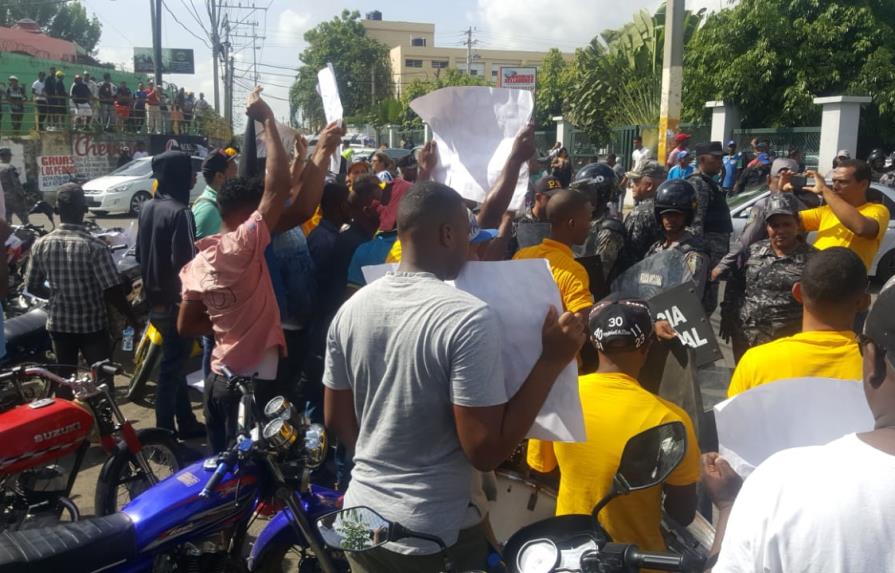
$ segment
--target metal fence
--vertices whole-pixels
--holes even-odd
[[[802,152],[806,166],[810,168],[817,168],[820,143],[821,127],[804,127],[802,128],[768,128],[735,130],[733,138],[739,149],[751,149],[753,139],[764,140],[769,143],[769,152],[773,155],[786,157],[791,150],[796,148]]]

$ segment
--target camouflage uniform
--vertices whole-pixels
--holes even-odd
[[[894,188],[895,188],[895,171],[889,171],[881,176],[879,180],[879,184]]]
[[[639,202],[629,214],[624,218],[624,225],[626,233],[626,240],[620,264],[621,271],[644,259],[651,246],[662,238],[662,232],[655,217],[655,204],[654,199],[650,198]]]
[[[625,242],[625,229],[623,223],[605,213],[602,217],[591,221],[591,230],[582,248],[575,248],[576,257],[599,255],[604,277],[608,283],[614,278],[618,260]]]
[[[697,171],[687,179],[696,190],[697,208],[690,230],[693,235],[703,238],[709,257],[709,269],[713,269],[729,251],[730,245],[730,237],[733,229],[725,193],[712,178]],[[711,282],[706,287],[703,304],[709,317],[717,306],[718,282]]]
[[[650,247],[646,254],[647,258],[653,255],[672,249],[677,249],[684,254],[684,262],[696,287],[697,296],[703,299],[703,306],[705,302],[703,296],[709,271],[709,255],[704,242],[687,230],[680,240],[665,246],[665,240],[659,240]]]
[[[18,174],[16,167],[8,163],[0,163],[0,185],[4,191],[5,207],[6,211],[5,215],[7,222],[11,222],[12,215],[15,214],[20,220],[23,225],[29,223],[28,210],[26,203],[26,195]]]
[[[792,286],[800,280],[802,272],[809,257],[818,250],[802,241],[791,254],[778,257],[771,246],[770,239],[765,239],[753,244],[741,258],[740,264],[732,270],[732,276],[728,279],[722,311],[722,320],[732,320],[734,335],[741,333],[747,348],[766,343],[779,338],[792,335],[801,330],[802,306],[791,294]]]

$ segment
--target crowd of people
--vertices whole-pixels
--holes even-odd
[[[720,509],[716,571],[805,570],[864,570],[842,524],[824,517],[823,504],[853,491],[867,539],[881,542],[892,524],[885,514],[887,469],[895,452],[890,429],[895,399],[895,371],[890,350],[895,319],[889,307],[868,312],[867,272],[891,217],[884,205],[867,201],[872,165],[841,157],[828,185],[824,176],[808,171],[806,186],[791,183],[804,171],[795,158],[775,157],[764,172],[771,194],[753,210],[747,228],[731,248],[732,225],[726,199],[742,177],[727,177],[734,161],[719,141],[689,145],[681,135],[664,165],[637,144],[633,168],[625,173],[614,160],[585,166],[574,173],[560,145],[545,160],[536,155],[533,126],[519,133],[497,182],[479,205],[431,178],[440,152],[431,141],[396,164],[383,152],[369,162],[343,157],[341,173],[329,173],[329,164],[345,132],[337,122],[326,126],[309,158],[303,137],[287,152],[269,107],[255,90],[246,105],[249,117],[264,125],[265,158],[256,178],[238,176],[237,167],[256,160],[228,148],[211,151],[201,167],[206,189],[191,207],[188,201],[194,178],[189,155],[171,150],[151,160],[159,189],[140,213],[137,249],[151,321],[163,336],[163,353],[156,400],[156,424],[185,438],[205,434],[212,452],[224,450],[238,432],[239,393],[228,385],[226,371],[253,377],[258,402],[283,394],[326,425],[338,442],[334,483],[345,492],[345,507],[367,506],[405,527],[442,538],[457,569],[481,569],[488,555],[490,535],[483,481],[519,447],[563,369],[576,361],[587,440],[578,444],[529,440],[526,463],[536,472],[560,471],[557,514],[587,514],[609,490],[625,444],[635,434],[668,421],[683,422],[688,437],[684,459],[661,486],[633,493],[608,505],[599,519],[613,539],[657,551],[666,549],[660,526],[663,512],[684,525],[694,518],[700,480]],[[680,272],[691,281],[707,315],[715,312],[723,279],[722,336],[731,341],[738,362],[728,392],[732,396],[783,378],[818,377],[864,381],[879,429],[826,446],[832,452],[884,471],[861,473],[874,489],[858,492],[851,473],[817,451],[780,457],[749,479],[734,504],[741,481],[717,453],[701,454],[690,413],[640,385],[641,370],[656,346],[678,344],[676,331],[642,299],[593,293],[645,259],[671,250],[680,254]],[[49,327],[57,355],[99,357],[87,343],[102,333],[101,301],[122,302],[108,275],[106,256],[80,224],[86,209],[82,190],[72,183],[58,197],[62,227],[34,245],[28,283],[50,282]],[[547,259],[563,305],[546,313],[541,329],[542,351],[520,389],[510,396],[503,385],[502,324],[488,304],[447,284],[472,260],[497,261],[512,259]],[[354,571],[437,571],[443,563],[436,544],[404,540],[348,556]],[[205,347],[204,428],[190,409],[183,367],[196,337]],[[792,565],[831,539],[833,569]],[[508,209],[525,164],[532,175],[525,208],[516,214]],[[397,267],[368,285],[364,267],[391,262]],[[629,190],[636,207],[625,213],[622,197]],[[884,290],[877,304],[892,300],[894,290]]]
[[[77,130],[96,130],[135,133],[169,133],[178,134],[195,133],[197,126],[195,120],[211,108],[201,92],[197,98],[194,93],[181,88],[164,89],[150,80],[129,87],[126,81],[114,82],[109,73],[104,73],[102,78],[95,78],[87,71],[75,75],[69,85],[63,70],[51,66],[47,72],[41,71],[30,85],[30,94],[26,85],[15,75],[9,76],[6,85],[0,84],[0,122],[4,111],[9,114],[12,134],[33,130],[50,131],[70,128]]]

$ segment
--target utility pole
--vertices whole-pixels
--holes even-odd
[[[153,47],[153,56],[155,75],[155,85],[161,87],[162,83],[162,41],[161,28],[162,0],[150,0]]]
[[[661,102],[658,141],[658,160],[664,163],[668,156],[670,140],[679,127],[682,106],[681,101],[682,84],[683,42],[683,25],[685,13],[685,0],[667,0],[665,19],[664,44]]]
[[[207,7],[211,28],[211,38],[213,62],[213,85],[214,107],[216,113],[220,113],[219,65],[221,62],[222,53],[218,23],[219,13],[218,3],[213,0],[207,3]],[[222,61],[226,65],[226,58]]]
[[[224,116],[227,124],[232,132],[232,97],[233,81],[232,64],[233,58],[230,54],[230,23],[226,14],[223,23],[224,35],[222,63],[225,69],[224,84]],[[217,61],[215,61],[215,68],[217,68]]]
[[[228,104],[225,111],[226,115],[227,123],[232,133],[233,125],[233,118],[232,114],[233,104],[234,74],[234,57],[230,55],[227,72],[227,85],[226,87],[228,99]]]
[[[371,110],[375,106],[376,98],[376,81],[375,66],[371,66]]]
[[[471,73],[472,55],[472,49],[474,42],[472,38],[473,29],[471,26],[467,29],[466,34],[467,38],[465,43],[467,48],[466,65],[466,71],[468,75],[472,75]]]

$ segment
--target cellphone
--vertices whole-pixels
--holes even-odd
[[[807,186],[807,177],[803,175],[794,175],[790,178],[790,182],[793,187],[801,189]]]

